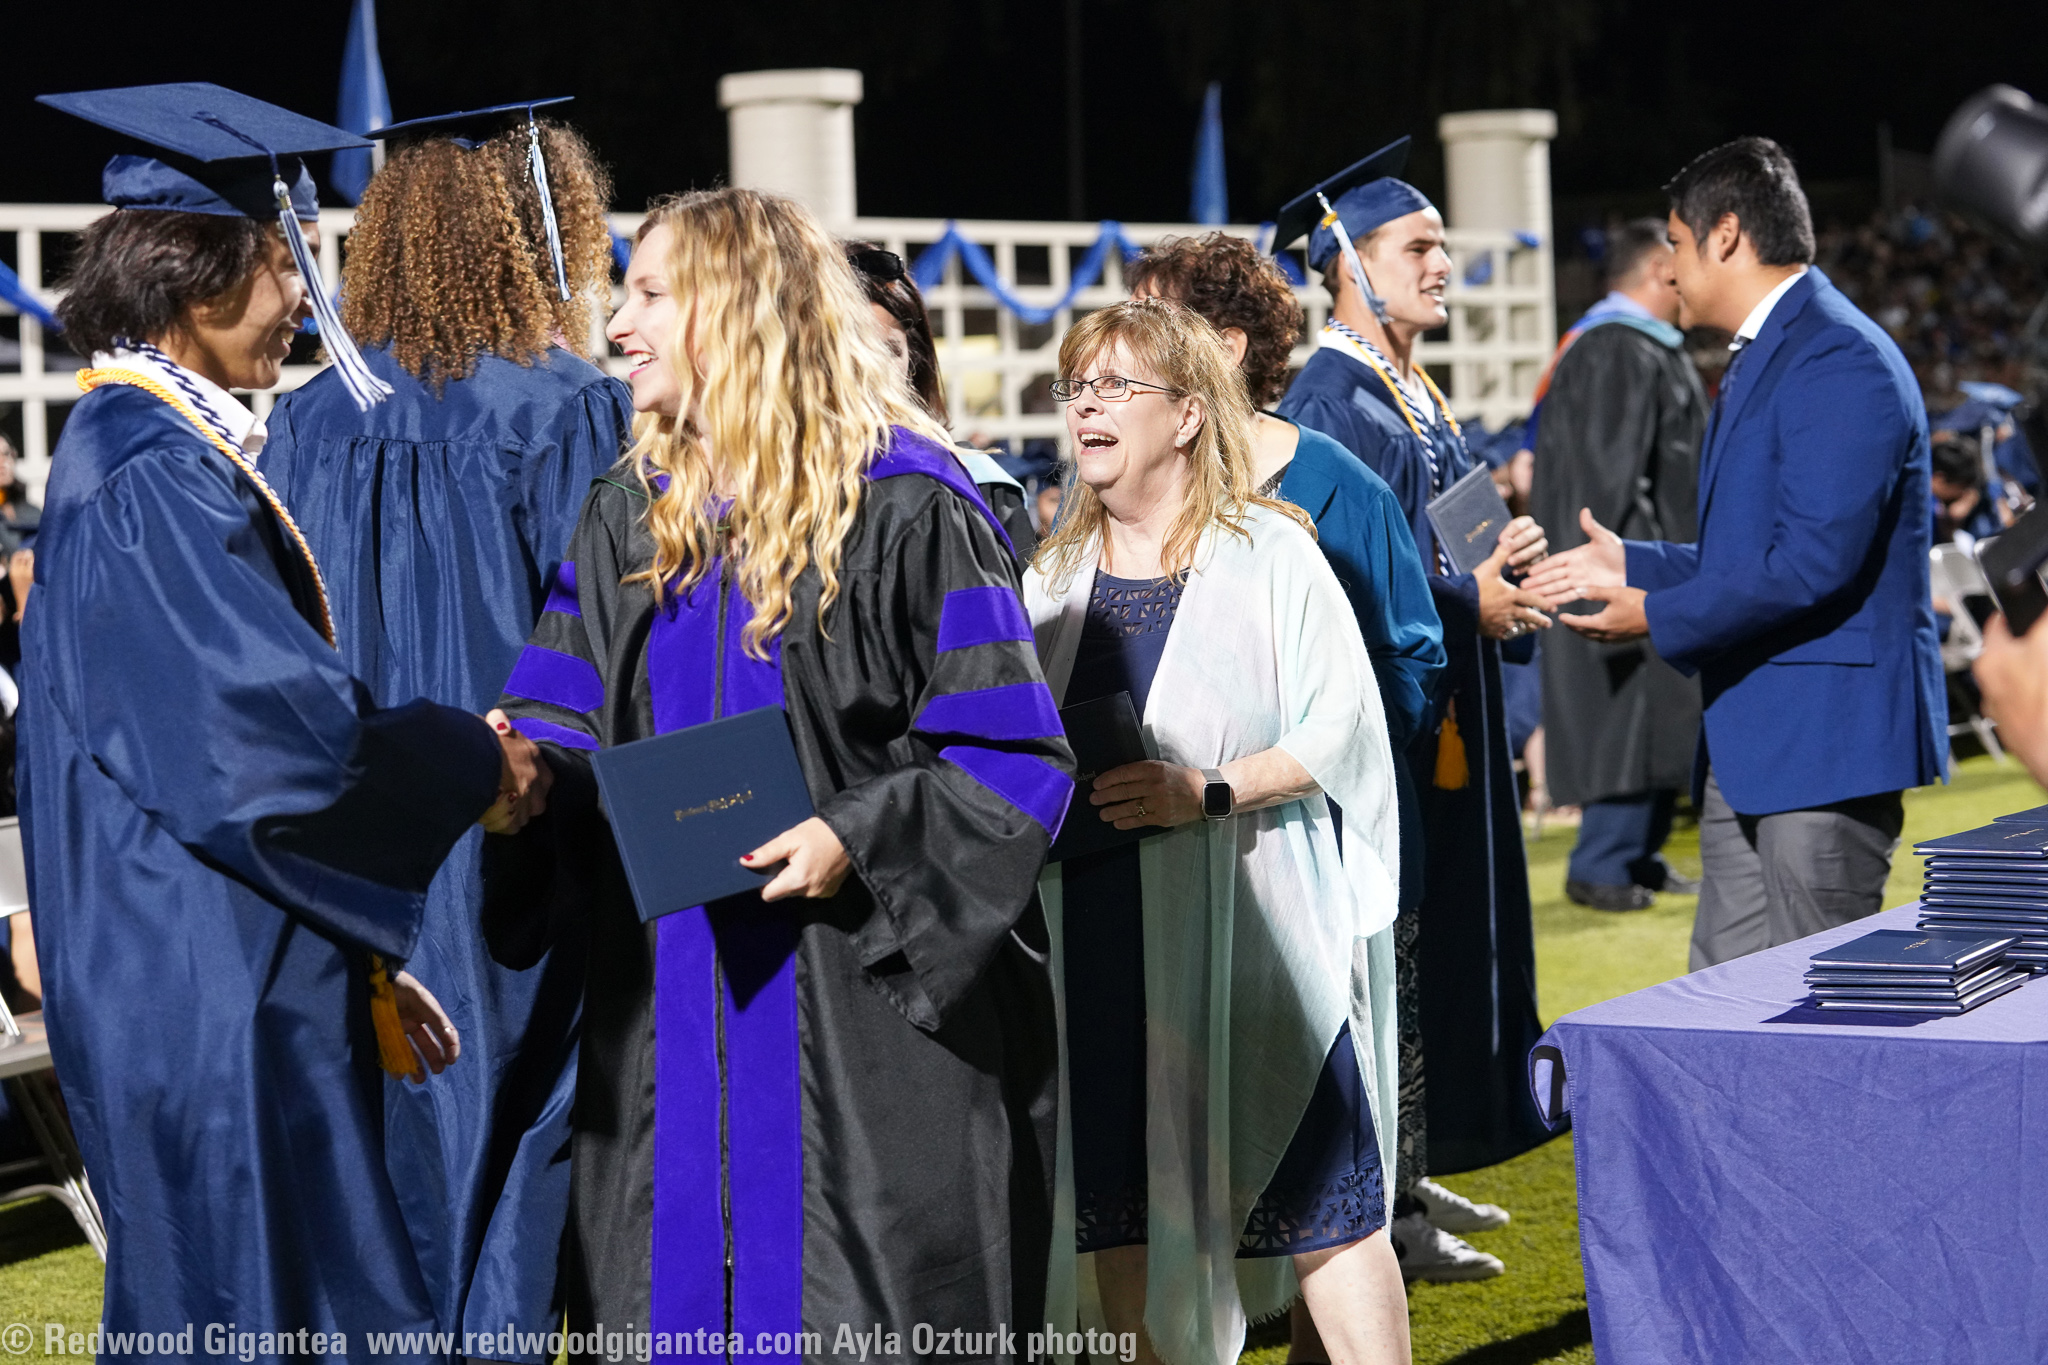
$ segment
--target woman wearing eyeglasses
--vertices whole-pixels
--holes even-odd
[[[1371,663],[1351,609],[1299,509],[1254,491],[1251,407],[1234,361],[1215,331],[1182,304],[1150,297],[1089,314],[1063,341],[1055,396],[1064,401],[1077,478],[1064,522],[1042,543],[1026,579],[1026,600],[1049,685],[1064,707],[1129,691],[1153,759],[1110,769],[1081,784],[1068,817],[1148,832],[1140,841],[1054,865],[1042,880],[1063,996],[1071,1139],[1060,1166],[1075,1226],[1056,1228],[1051,1322],[1077,1303],[1077,1269],[1065,1253],[1090,1253],[1106,1321],[1173,1365],[1234,1360],[1248,1319],[1273,1315],[1303,1292],[1335,1360],[1407,1361],[1406,1297],[1384,1227],[1395,1107],[1391,932],[1399,851],[1391,749]]]
[[[904,366],[913,391],[928,413],[942,426],[948,423],[948,410],[929,319],[921,294],[900,257],[870,242],[846,242],[847,257],[865,291],[873,315],[890,350]],[[1028,561],[1039,540],[1022,485],[985,452],[954,446],[954,455],[961,461],[1009,536],[1020,568]]]

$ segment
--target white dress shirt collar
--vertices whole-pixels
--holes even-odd
[[[129,369],[158,381],[199,413],[222,436],[254,460],[267,440],[267,426],[234,396],[199,373],[178,364],[152,345],[146,351],[117,346],[112,353],[97,354],[91,361],[95,368]]]
[[[1738,349],[1757,337],[1779,300],[1806,272],[1808,267],[1802,265],[1798,270],[1775,286],[1753,309],[1735,334],[1735,343],[1730,349]]]

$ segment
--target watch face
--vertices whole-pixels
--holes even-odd
[[[1203,795],[1204,816],[1214,819],[1224,818],[1231,814],[1232,800],[1232,791],[1227,782],[1212,782],[1205,784]]]

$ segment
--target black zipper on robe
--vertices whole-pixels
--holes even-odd
[[[724,990],[722,960],[713,934],[713,972],[715,1048],[719,1078],[719,1125],[721,1232],[723,1243],[723,1305],[725,1337],[730,1343],[734,1323],[734,1262],[732,1228],[730,1126],[730,1085],[723,1001]],[[713,720],[722,718],[723,669],[729,595],[729,557],[721,556],[714,650]],[[730,1362],[729,1348],[724,1355]]]

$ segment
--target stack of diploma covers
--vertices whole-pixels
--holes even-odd
[[[1814,955],[1805,979],[1821,1009],[1911,1013],[1960,1014],[2019,986],[2029,975],[2028,968],[2007,962],[2003,953],[2014,943],[2012,935],[1939,929],[1878,930]]]
[[[2006,956],[2037,971],[2048,971],[2048,806],[1998,818],[1989,826],[1926,841],[1914,850],[1927,860],[1919,923],[1924,928],[2010,935],[2017,940]]]

